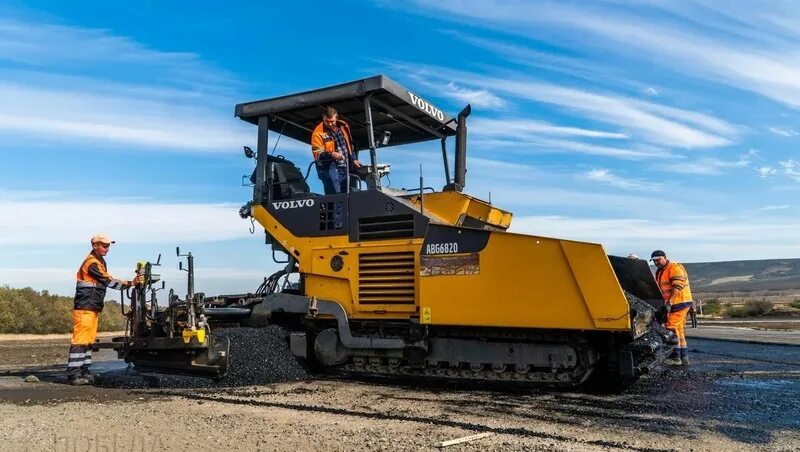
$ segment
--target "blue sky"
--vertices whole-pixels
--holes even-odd
[[[0,264],[0,282],[71,294],[76,270],[94,232],[105,232],[118,240],[109,257],[112,273],[127,278],[135,262],[164,253],[164,274],[174,286],[180,282],[173,251],[176,244],[197,254],[198,285],[208,292],[253,290],[275,267],[259,232],[252,236],[236,211],[251,195],[240,179],[252,166],[241,155],[241,145],[255,145],[255,128],[232,117],[234,103],[275,96],[384,73],[453,114],[471,102],[467,191],[514,212],[513,231],[603,243],[609,253],[643,255],[658,247],[684,262],[800,256],[798,221],[800,113],[800,8],[794,2],[642,1],[633,7],[622,1],[415,1],[267,2],[238,2],[224,7],[205,2],[75,3],[10,0],[0,6]],[[379,159],[392,163],[392,186],[415,186],[419,162],[431,186],[443,184],[437,143],[382,151]],[[285,138],[277,150],[305,168],[311,156],[306,146]]]

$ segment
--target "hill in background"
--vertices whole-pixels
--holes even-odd
[[[788,290],[795,289],[800,290],[800,259],[769,259],[763,260],[730,261],[699,263],[688,263],[684,264],[689,275],[692,289],[699,292],[745,292],[771,290]]]

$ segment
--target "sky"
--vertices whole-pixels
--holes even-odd
[[[664,249],[672,259],[684,262],[800,257],[800,110],[800,6],[790,1],[617,1],[474,0],[231,2],[222,11],[212,2],[63,2],[6,0],[0,8],[0,260],[0,284],[72,294],[75,271],[89,250],[89,236],[102,232],[117,240],[107,258],[112,275],[130,279],[135,263],[163,254],[161,271],[170,287],[183,288],[184,276],[177,270],[176,245],[196,256],[197,287],[208,294],[252,291],[276,268],[261,232],[237,216],[238,208],[253,196],[241,177],[252,172],[252,162],[242,157],[243,144],[255,148],[256,128],[233,117],[235,103],[279,96],[383,73],[453,115],[470,103],[467,192],[514,213],[513,232],[603,243],[608,254],[648,256],[653,249]],[[427,186],[444,185],[439,142],[379,151],[379,161],[392,164],[392,187],[416,186],[421,162]],[[283,137],[275,150],[305,169],[311,157],[307,145]],[[311,189],[321,192],[320,183],[311,175]]]

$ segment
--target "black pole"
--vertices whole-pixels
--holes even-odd
[[[445,185],[449,185],[451,181],[450,178],[450,174],[448,158],[446,144],[446,136],[441,137],[441,144],[442,152],[446,181]]]
[[[371,176],[373,180],[372,186],[376,189],[380,189],[380,178],[377,169],[377,159],[373,125],[370,100],[372,95],[368,95],[364,100],[364,104],[368,139],[368,146],[370,150],[371,168]]]
[[[269,119],[267,115],[259,117],[258,122],[257,156],[256,179],[254,189],[254,198],[253,200],[255,204],[262,204],[269,195],[265,193],[265,189],[272,191],[270,190],[271,184],[266,188],[264,183],[268,183],[266,172],[266,166],[268,150],[268,133]]]
[[[454,183],[456,191],[462,191],[465,186],[466,166],[467,136],[466,118],[471,114],[471,106],[468,104],[458,115],[457,121],[456,142]]]

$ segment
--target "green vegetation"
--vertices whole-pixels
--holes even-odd
[[[751,300],[746,302],[746,304],[742,306],[736,306],[728,308],[726,312],[729,317],[750,317],[761,316],[771,311],[773,307],[771,302],[764,300]]]
[[[64,296],[52,295],[45,291],[39,292],[30,288],[16,289],[5,286],[0,286],[0,333],[51,334],[72,332],[72,316],[73,298]],[[100,317],[99,331],[119,331],[125,329],[125,318],[120,312],[119,304],[106,302],[106,307]]]
[[[800,309],[800,299],[796,299],[790,303],[790,306],[797,309]]]
[[[703,314],[706,315],[714,315],[718,314],[722,311],[722,307],[719,299],[715,298],[707,300],[702,302]]]

